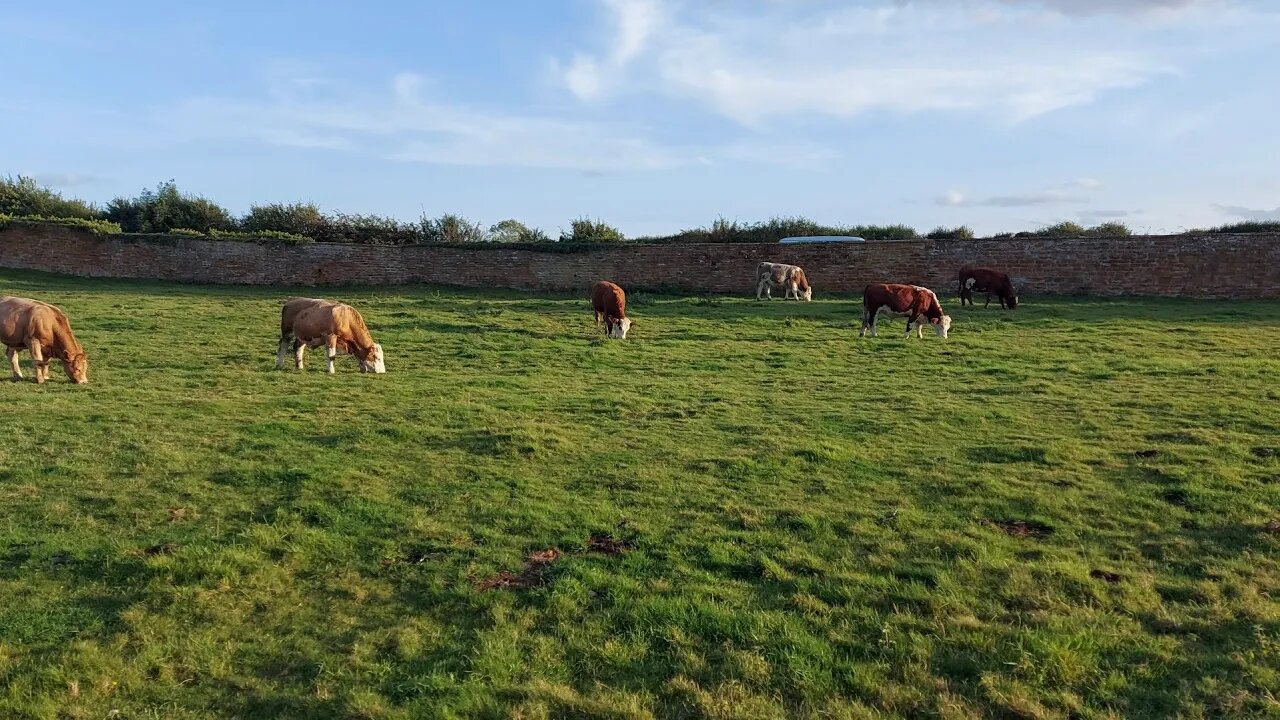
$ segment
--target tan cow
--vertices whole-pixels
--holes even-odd
[[[50,361],[55,358],[61,360],[65,371],[74,384],[88,383],[88,363],[85,353],[73,334],[66,315],[58,308],[40,301],[7,296],[0,298],[0,340],[6,347],[14,381],[22,379],[18,355],[22,349],[28,349],[33,359],[36,383],[43,384],[48,378]]]
[[[335,373],[335,359],[339,351],[352,355],[360,362],[361,372],[385,373],[385,360],[382,347],[374,341],[360,313],[349,305],[321,299],[293,298],[284,303],[281,314],[281,336],[278,349],[277,368],[282,370],[288,348],[292,345],[296,370],[303,370],[303,357],[307,347],[327,347],[328,373]]]

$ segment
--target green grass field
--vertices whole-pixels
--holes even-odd
[[[859,341],[857,299],[820,297],[814,303],[632,295],[633,339],[599,341],[584,297],[416,288],[325,290],[360,307],[387,355],[387,375],[362,375],[349,357],[331,377],[314,350],[304,373],[274,371],[279,302],[292,291],[81,280],[4,270],[0,293],[45,298],[66,310],[91,359],[91,385],[74,387],[56,365],[50,385],[0,383],[0,715],[4,718],[758,718],[1147,718],[1280,718],[1280,303],[1026,297],[1018,312],[960,309],[950,288],[937,288],[954,320],[951,339],[902,340],[903,320]]]

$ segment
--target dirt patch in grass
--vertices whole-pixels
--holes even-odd
[[[530,553],[527,557],[524,566],[519,572],[503,571],[482,579],[475,583],[476,590],[483,591],[497,589],[525,590],[540,587],[550,582],[549,567],[568,555],[555,548],[548,548]],[[617,538],[608,533],[594,533],[589,538],[584,552],[601,554],[613,556],[620,555],[634,548],[636,542],[631,539]]]
[[[1164,492],[1161,496],[1163,500],[1173,505],[1181,507],[1188,507],[1191,503],[1190,495],[1185,490],[1179,489],[1174,489]]]
[[[1053,528],[1043,523],[1030,520],[987,520],[989,524],[1001,530],[1011,537],[1026,538],[1041,538],[1053,534]]]
[[[179,522],[188,518],[190,514],[189,508],[181,507],[172,507],[167,510],[170,523],[171,522]]]
[[[1275,519],[1265,524],[1262,528],[1263,532],[1280,535],[1280,519]]]
[[[1102,580],[1111,584],[1119,583],[1124,577],[1120,574],[1100,569],[1093,569],[1090,573],[1090,577],[1095,579]]]
[[[590,536],[587,546],[586,551],[610,555],[619,555],[633,549],[635,544],[633,540],[616,538],[607,533],[597,533]]]
[[[1280,449],[1275,447],[1261,446],[1251,448],[1251,452],[1257,459],[1269,459],[1277,457],[1280,453]]]
[[[160,543],[140,550],[140,554],[146,556],[169,555],[173,554],[177,550],[179,546],[173,543]]]
[[[563,555],[558,549],[548,548],[531,553],[527,558],[524,568],[518,573],[503,571],[483,579],[476,583],[476,590],[483,591],[497,589],[506,589],[521,590],[544,586],[548,582],[547,570]]]
[[[1161,451],[1157,449],[1143,449],[1135,452],[1135,456],[1142,459],[1149,459],[1159,455]]]

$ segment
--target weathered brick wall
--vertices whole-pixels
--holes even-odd
[[[77,228],[16,223],[0,231],[0,267],[42,270],[79,276],[158,279],[188,282],[272,285],[387,285],[425,283],[480,287],[583,291],[597,279],[610,278],[629,288],[665,288],[696,292],[752,292],[754,266],[763,259],[803,265],[819,295],[824,292],[858,293],[870,281],[912,282],[951,293],[959,266],[983,263],[1010,273],[1022,294],[1156,295],[1194,297],[1280,297],[1280,235],[1155,236],[1114,239],[1016,239],[957,241],[916,241],[788,246],[769,244],[607,245],[578,252],[552,252],[494,246],[458,248],[424,246],[388,247],[319,244],[294,246],[273,242],[239,242],[176,237],[98,236]]]

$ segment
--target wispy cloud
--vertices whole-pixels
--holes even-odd
[[[770,118],[807,115],[846,118],[877,110],[910,113],[927,111],[982,112],[1020,121],[1062,108],[1090,103],[1104,92],[1141,85],[1170,70],[1169,63],[1138,45],[1071,31],[1072,16],[1102,8],[1104,2],[1048,2],[1058,19],[1017,7],[1020,3],[974,0],[970,2],[884,2],[878,5],[836,9],[824,4],[775,3],[764,13],[757,4],[749,11],[730,4],[678,4],[652,0],[600,0],[614,33],[601,52],[579,51],[562,69],[563,84],[581,99],[595,99],[617,90],[652,91],[700,103],[739,123],[753,127]],[[1153,0],[1132,6],[1175,6],[1183,3]],[[982,52],[972,52],[975,42],[983,45]]]
[[[1103,183],[1093,178],[1082,178],[1066,184],[1032,192],[1007,194],[975,198],[957,190],[951,190],[935,198],[935,204],[944,207],[992,207],[1005,208],[1024,207],[1087,202],[1088,198],[1080,194],[1078,190],[1099,188]]]
[[[1245,220],[1262,221],[1280,221],[1280,207],[1271,210],[1250,208],[1242,206],[1214,204],[1214,209],[1223,214],[1236,218]]]
[[[30,175],[39,184],[55,188],[72,188],[102,182],[102,178],[94,175],[71,172],[37,172]]]
[[[597,120],[576,120],[473,107],[438,96],[431,81],[420,75],[403,71],[377,87],[344,84],[310,74],[297,77],[271,72],[265,92],[254,98],[199,97],[180,103],[167,122],[171,132],[188,137],[233,137],[286,147],[339,151],[400,161],[459,166],[523,167],[582,171],[594,174],[658,170],[694,164],[742,163],[792,167],[821,167],[836,156],[817,144],[800,141],[776,142],[767,138],[734,136],[718,144],[676,144],[660,142],[643,124]]]

